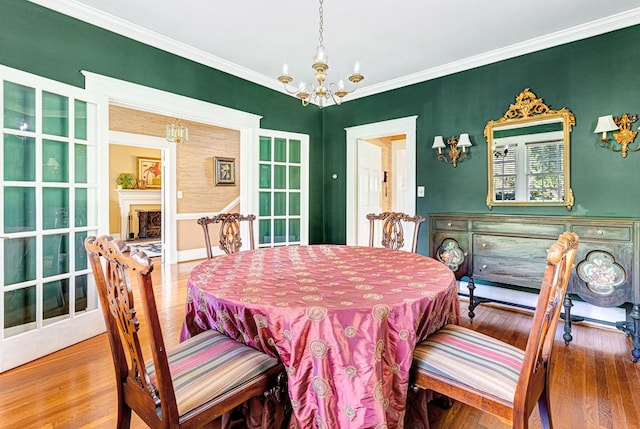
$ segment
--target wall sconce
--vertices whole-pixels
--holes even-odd
[[[640,143],[636,149],[629,149],[628,146],[633,143],[637,135],[637,131],[631,131],[631,124],[638,120],[638,114],[628,114],[626,113],[621,116],[614,117],[611,115],[602,116],[598,118],[598,123],[593,133],[602,133],[600,147],[607,148],[615,152],[621,152],[622,157],[626,158],[629,151],[636,151],[640,150]],[[614,133],[613,137],[618,144],[613,144],[607,136],[607,132],[610,132],[620,130],[618,133]]]
[[[455,168],[458,162],[462,162],[466,157],[468,153],[465,148],[472,146],[468,133],[463,133],[458,137],[454,136],[447,139],[446,146],[442,136],[435,136],[432,149],[438,149],[438,159],[450,164]],[[447,144],[449,147],[447,153],[443,154],[442,149],[447,147]],[[462,147],[462,150],[458,149]]]
[[[175,119],[171,124],[166,124],[166,139],[171,142],[179,143],[188,142],[188,128],[181,123],[179,119]]]

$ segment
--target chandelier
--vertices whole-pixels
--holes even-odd
[[[182,124],[179,119],[175,119],[172,123],[166,125],[166,139],[171,142],[179,143],[188,142],[188,128]]]
[[[352,92],[357,88],[358,83],[364,79],[364,76],[359,73],[359,63],[356,62],[353,73],[347,79],[354,84],[351,91],[346,90],[342,79],[340,79],[337,85],[334,83],[325,84],[329,67],[328,60],[323,43],[323,0],[319,0],[319,44],[313,62],[312,67],[315,71],[314,76],[315,80],[315,84],[302,82],[297,86],[291,84],[294,79],[288,73],[288,68],[287,63],[283,65],[282,72],[278,79],[283,84],[286,91],[290,94],[294,94],[301,100],[303,105],[306,106],[310,103],[316,103],[321,107],[331,100],[336,104],[341,104],[343,97]]]

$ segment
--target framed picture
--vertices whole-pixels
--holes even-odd
[[[162,184],[162,177],[161,160],[152,158],[138,158],[138,173],[139,187],[154,188],[161,188]]]
[[[235,158],[228,158],[214,157],[215,185],[235,185]]]

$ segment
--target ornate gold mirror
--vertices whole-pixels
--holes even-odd
[[[487,206],[491,209],[495,206],[514,205],[566,206],[570,211],[574,203],[573,193],[570,187],[569,161],[570,153],[570,131],[575,122],[574,114],[566,108],[555,110],[551,109],[527,87],[516,97],[515,101],[501,118],[487,122],[484,133],[488,146],[488,183]]]

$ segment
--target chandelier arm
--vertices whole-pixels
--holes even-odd
[[[287,84],[283,84],[284,87],[286,92],[290,94],[297,94],[299,91],[300,90],[298,86],[288,83]]]

